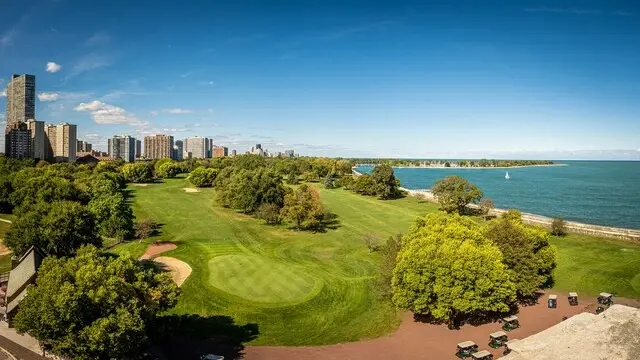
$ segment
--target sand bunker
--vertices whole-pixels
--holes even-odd
[[[142,257],[141,256],[140,260],[148,260],[152,258],[157,255],[158,255],[167,251],[173,250],[177,248],[177,245],[176,245],[172,243],[154,243],[149,246]]]
[[[184,191],[188,193],[193,193],[200,192],[200,190],[196,188],[183,188]]]
[[[193,269],[186,263],[182,261],[175,258],[169,257],[158,257],[154,259],[154,262],[158,263],[163,269],[169,271],[175,283],[180,287],[184,282],[190,275]]]
[[[149,185],[146,183],[132,183],[133,186],[136,186],[145,187]]]

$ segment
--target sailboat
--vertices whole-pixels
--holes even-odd
[[[511,178],[510,177],[508,171],[507,171],[505,176],[505,180],[506,178],[507,180]]]

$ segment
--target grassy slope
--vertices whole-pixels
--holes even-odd
[[[226,314],[234,317],[237,321],[258,323],[261,333],[255,344],[302,345],[335,343],[382,335],[392,330],[397,324],[396,312],[372,296],[371,286],[378,254],[370,254],[360,240],[362,233],[372,232],[384,237],[407,231],[414,217],[436,210],[436,206],[409,198],[390,201],[380,201],[341,190],[327,190],[319,188],[323,202],[333,212],[337,214],[340,225],[339,229],[317,234],[290,231],[284,227],[268,227],[254,219],[217,206],[212,199],[213,191],[207,188],[200,193],[185,193],[181,188],[190,186],[186,180],[176,179],[163,184],[155,184],[144,187],[131,187],[134,198],[134,211],[139,218],[149,217],[164,224],[163,233],[157,238],[179,242],[179,248],[169,254],[190,263],[194,271],[183,287],[183,295],[175,311],[179,313]],[[559,263],[556,273],[556,289],[596,295],[599,291],[612,291],[621,296],[640,298],[640,245],[599,239],[587,236],[571,235],[565,238],[551,240],[558,247]],[[118,246],[114,251],[141,256],[148,242],[134,242]]]
[[[4,255],[0,255],[0,273],[6,272],[11,269],[11,254]],[[4,234],[11,228],[11,224],[4,222],[0,221],[0,239],[4,239]],[[0,218],[5,219],[11,219],[11,216],[2,214]]]
[[[295,232],[283,226],[275,227],[264,225],[252,218],[214,205],[212,189],[205,189],[199,193],[186,193],[181,189],[190,186],[186,180],[176,179],[163,184],[155,184],[144,187],[131,186],[136,216],[149,217],[164,224],[160,238],[180,243],[178,249],[167,254],[184,260],[192,266],[193,272],[183,287],[183,295],[175,311],[179,313],[224,314],[233,316],[237,322],[258,322],[261,334],[256,343],[293,345],[298,344],[326,344],[379,336],[392,330],[399,323],[395,310],[378,301],[371,290],[378,254],[370,254],[360,239],[365,232],[377,233],[382,238],[406,231],[414,218],[436,209],[434,205],[420,203],[414,199],[405,199],[382,202],[341,190],[320,190],[323,201],[330,210],[338,215],[339,228],[322,233]],[[134,242],[117,247],[114,251],[140,256],[147,243]],[[219,275],[214,279],[210,279],[210,271]],[[233,294],[218,289],[223,288]]]

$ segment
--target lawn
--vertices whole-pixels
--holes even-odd
[[[186,193],[183,188],[192,186],[184,179],[172,179],[163,184],[130,187],[134,211],[138,218],[149,217],[162,224],[161,234],[153,240],[170,240],[178,244],[178,249],[166,254],[190,263],[193,273],[183,286],[183,293],[175,313],[195,313],[203,315],[224,314],[233,316],[238,323],[258,323],[260,333],[255,344],[306,345],[329,344],[379,336],[391,332],[399,323],[397,312],[387,304],[377,299],[372,288],[379,254],[370,254],[360,237],[366,232],[375,233],[382,239],[406,231],[415,217],[436,210],[436,205],[419,202],[412,198],[388,201],[380,201],[341,190],[326,190],[318,187],[322,200],[329,210],[337,215],[338,227],[322,233],[298,232],[282,226],[275,227],[264,225],[256,219],[215,205],[212,189],[204,189],[197,193]],[[139,256],[144,252],[148,242],[135,242],[117,246],[112,251]]]
[[[8,272],[11,268],[11,254],[0,255],[0,273]],[[10,228],[11,224],[0,220],[0,244],[6,233]],[[8,215],[0,214],[0,219],[12,219],[12,216]]]
[[[192,186],[184,179],[173,179],[164,183],[130,187],[134,211],[138,218],[149,217],[162,224],[161,234],[152,240],[169,240],[178,244],[178,248],[166,254],[190,263],[193,273],[183,286],[183,293],[174,313],[207,315],[222,314],[232,316],[239,323],[258,323],[260,335],[252,344],[285,345],[313,345],[337,343],[375,337],[391,332],[399,323],[397,312],[387,304],[378,300],[372,288],[379,254],[370,254],[361,239],[364,232],[376,233],[381,239],[407,231],[414,218],[436,210],[437,206],[410,198],[388,201],[381,201],[342,190],[327,190],[317,185],[322,200],[329,210],[337,215],[338,228],[321,233],[297,232],[282,226],[268,226],[253,218],[218,206],[213,199],[213,189],[204,189],[197,193],[186,193],[183,188]],[[589,294],[609,291],[621,296],[640,298],[640,245],[576,235],[553,239],[553,244],[558,247],[559,263],[555,273],[556,289]],[[136,241],[118,246],[111,251],[121,254],[128,253],[138,258],[149,243]]]

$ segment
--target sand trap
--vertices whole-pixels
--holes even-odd
[[[177,248],[177,245],[176,245],[172,243],[154,243],[149,246],[142,257],[141,256],[140,260],[148,260],[152,258],[157,255],[158,255],[167,251],[173,250]]]
[[[184,282],[190,275],[193,269],[186,263],[182,261],[175,258],[169,257],[158,257],[154,259],[154,262],[159,263],[161,267],[170,272],[171,275],[175,283],[180,287]]]
[[[183,188],[184,191],[188,193],[195,193],[200,192],[200,190],[196,188]]]

